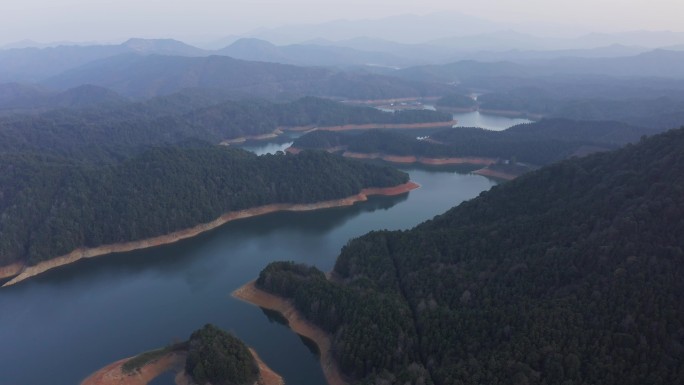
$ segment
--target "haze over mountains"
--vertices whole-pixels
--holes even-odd
[[[660,31],[632,31],[612,33],[598,33],[574,26],[562,26],[540,23],[525,24],[506,22],[496,22],[455,12],[442,12],[423,15],[402,15],[376,19],[328,21],[316,24],[292,24],[274,28],[265,28],[191,45],[173,39],[131,39],[119,44],[103,43],[40,43],[26,39],[0,46],[0,82],[15,81],[35,82],[92,61],[126,53],[155,54],[181,56],[225,55],[240,59],[275,62],[284,64],[345,67],[365,65],[395,67],[429,64],[443,64],[460,60],[532,62],[539,60],[570,57],[599,58],[632,56],[656,49],[684,50],[684,32]]]

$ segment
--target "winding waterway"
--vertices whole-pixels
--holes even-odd
[[[77,384],[90,373],[116,360],[187,338],[192,331],[207,323],[213,323],[233,333],[257,350],[262,359],[290,384],[324,385],[325,381],[316,356],[299,337],[260,309],[232,298],[232,291],[253,278],[272,260],[291,260],[314,265],[325,271],[331,270],[341,247],[352,238],[376,229],[407,229],[491,188],[496,183],[482,176],[417,168],[404,168],[422,188],[398,197],[373,197],[368,201],[349,207],[299,213],[278,213],[232,222],[195,238],[156,248],[86,260],[54,270],[14,286],[0,289],[0,385]],[[274,150],[264,147],[251,149],[260,154]],[[166,381],[161,378],[155,384]]]

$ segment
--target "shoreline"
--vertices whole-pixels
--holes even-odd
[[[488,169],[490,168],[483,168],[478,170],[473,171],[472,173],[488,177],[509,181],[515,179],[521,175],[516,175],[499,171]]]
[[[358,130],[381,129],[413,129],[428,128],[451,127],[457,124],[457,120],[453,120],[449,121],[434,122],[418,123],[400,123],[396,124],[388,123],[351,124],[332,126],[321,126],[319,127],[310,125],[306,126],[283,127],[279,127],[280,130],[298,132],[306,131],[306,132],[318,130],[323,131],[343,131]]]
[[[16,262],[9,265],[4,266],[0,266],[0,279],[4,279],[13,277],[17,275],[21,272],[24,267],[24,265],[18,262]]]
[[[233,144],[239,144],[244,143],[249,140],[261,140],[275,138],[283,134],[283,131],[278,128],[276,128],[273,132],[264,134],[257,135],[247,136],[224,140],[219,143],[221,145],[225,145],[227,146]]]
[[[481,157],[463,157],[441,158],[431,158],[412,156],[402,156],[377,153],[365,154],[346,151],[342,156],[357,159],[378,159],[393,163],[408,164],[418,163],[426,165],[451,165],[466,164],[483,165],[487,166],[496,163],[496,159]]]
[[[267,366],[265,362],[262,360],[254,349],[250,347],[249,350],[256,362],[259,368],[259,376],[256,385],[285,385],[284,379],[277,373]]]
[[[255,281],[251,281],[232,292],[231,295],[235,298],[256,306],[278,312],[285,317],[291,330],[300,335],[308,338],[317,344],[320,354],[319,360],[328,385],[349,385],[344,379],[335,361],[332,356],[331,349],[332,342],[330,335],[303,317],[295,308],[290,301],[278,296],[271,294],[259,289],[255,285]]]
[[[160,358],[147,363],[134,373],[128,374],[124,373],[122,367],[125,363],[135,357],[131,357],[116,361],[96,371],[84,379],[79,385],[146,385],[155,378],[167,371],[171,370],[179,365],[184,363],[186,358],[187,353],[170,352]]]
[[[354,159],[377,159],[392,163],[401,164],[418,164],[438,166],[443,165],[458,165],[467,164],[488,166],[497,162],[498,159],[482,157],[463,157],[441,158],[435,158],[419,157],[411,155],[404,156],[379,153],[359,153],[348,151],[343,151],[342,156]],[[289,153],[296,154],[304,150],[296,147],[288,147],[285,151]],[[335,152],[344,150],[343,146],[333,147],[324,151]]]
[[[82,259],[96,257],[116,253],[127,252],[170,244],[189,238],[214,229],[224,224],[235,220],[268,214],[281,211],[307,211],[337,207],[350,206],[358,202],[366,201],[369,195],[381,195],[390,196],[403,194],[419,187],[416,183],[409,181],[403,184],[391,187],[379,188],[364,188],[358,194],[344,198],[319,202],[300,204],[289,204],[285,203],[265,205],[247,209],[229,212],[208,223],[203,223],[187,229],[181,230],[168,234],[135,241],[106,245],[90,248],[79,248],[67,254],[44,261],[32,266],[22,266],[18,273],[5,278],[14,277],[1,287],[10,286],[55,268],[74,263]],[[6,269],[11,264],[0,269]]]
[[[184,370],[187,357],[187,352],[171,352],[157,359],[147,363],[134,373],[128,374],[124,373],[122,368],[125,363],[135,357],[131,357],[116,361],[98,370],[90,375],[79,384],[81,385],[146,385],[160,375],[168,371],[172,370],[176,372],[175,380],[176,384],[186,384],[188,385],[193,383]],[[285,385],[283,378],[264,363],[253,348],[248,348],[259,368],[259,375],[255,385]]]

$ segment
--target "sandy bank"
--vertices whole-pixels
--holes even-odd
[[[486,166],[494,163],[498,160],[492,158],[476,157],[464,157],[442,158],[433,158],[410,156],[401,156],[376,153],[368,154],[351,152],[347,151],[342,156],[358,159],[380,159],[388,162],[404,164],[409,164],[418,163],[428,165],[450,165],[467,164],[484,165]]]
[[[254,280],[246,284],[232,293],[234,297],[260,307],[279,312],[288,320],[289,327],[296,333],[310,339],[316,343],[320,352],[320,361],[324,374],[329,385],[349,385],[344,379],[338,367],[332,356],[331,349],[332,342],[330,336],[321,329],[304,318],[294,307],[291,302],[281,297],[276,296],[256,288]]]
[[[24,265],[20,263],[14,263],[12,264],[0,267],[0,279],[9,278],[17,275],[21,272],[24,267]]]
[[[184,365],[186,357],[186,353],[182,352],[171,352],[156,360],[152,361],[141,367],[139,371],[129,374],[123,372],[122,367],[125,363],[133,357],[123,359],[106,366],[92,374],[80,383],[83,385],[146,385],[155,378],[165,372],[171,370],[181,370]]]
[[[249,348],[250,351],[257,363],[259,368],[259,377],[257,381],[256,385],[284,385],[285,383],[284,379],[280,375],[275,372],[263,362],[254,349]]]
[[[370,188],[364,189],[358,194],[345,198],[307,204],[271,204],[227,213],[210,222],[198,225],[194,227],[169,234],[141,240],[107,245],[91,248],[80,248],[69,253],[40,263],[36,265],[23,267],[19,273],[11,280],[3,285],[3,287],[12,285],[55,268],[76,262],[82,259],[95,257],[109,254],[126,252],[174,243],[214,229],[230,221],[262,215],[280,211],[308,211],[335,207],[350,206],[357,202],[366,201],[369,195],[383,195],[390,196],[405,193],[420,186],[410,181],[397,186],[385,188]]]
[[[188,355],[184,352],[172,352],[156,360],[150,362],[134,373],[128,374],[123,372],[122,367],[130,358],[123,359],[109,365],[97,371],[84,380],[80,385],[146,385],[155,378],[165,372],[173,370],[177,373],[175,379],[176,385],[192,385],[194,381],[184,372],[185,362]],[[285,383],[282,377],[276,373],[261,360],[257,353],[253,349],[249,348],[250,352],[259,366],[259,376],[255,385],[284,385]]]
[[[316,130],[325,131],[342,131],[357,130],[380,129],[413,129],[428,128],[451,127],[457,123],[456,119],[451,121],[421,123],[393,124],[380,124],[376,123],[364,124],[353,124],[333,126],[319,126],[321,127],[311,126],[283,127],[279,129],[291,131],[312,131]]]
[[[499,171],[497,171],[487,168],[483,168],[472,172],[476,174],[494,178],[506,180],[512,180],[518,177],[519,175],[512,174]]]

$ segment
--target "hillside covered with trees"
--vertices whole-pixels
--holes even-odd
[[[294,156],[276,155],[258,156],[240,149],[188,141],[184,146],[152,148],[136,156],[114,164],[95,165],[78,160],[48,156],[23,154],[0,154],[0,266],[19,261],[32,264],[81,248],[137,240],[165,234],[208,222],[227,212],[275,203],[308,203],[342,198],[356,194],[365,187],[388,187],[406,182],[409,175],[392,169],[347,160],[325,153],[307,152]]]
[[[357,384],[653,384],[684,382],[684,237],[684,132],[684,127],[649,138],[619,150],[560,162],[496,187],[408,231],[375,231],[349,242],[340,253],[330,281],[317,269],[277,261],[262,271],[256,284],[262,289],[291,299],[304,316],[333,335],[333,352],[345,373]]]
[[[82,109],[62,109],[36,114],[14,114],[0,118],[0,152],[27,152],[103,160],[115,159],[134,154],[149,146],[176,144],[192,138],[218,143],[224,140],[273,133],[279,126],[316,126],[377,123],[386,124],[434,122],[452,120],[449,114],[431,111],[407,111],[394,114],[367,107],[356,107],[328,100],[309,97],[290,102],[276,103],[261,101],[228,101],[222,96],[197,91],[162,97],[139,103],[118,103]]]
[[[564,119],[545,119],[538,122],[518,125],[503,131],[494,131],[471,127],[458,127],[438,131],[430,135],[428,140],[419,140],[409,134],[383,131],[366,132],[361,134],[325,132],[312,132],[299,138],[294,142],[293,147],[307,149],[325,149],[342,147],[351,152],[362,153],[380,153],[390,155],[436,158],[455,157],[486,157],[515,160],[538,165],[544,165],[586,152],[613,149],[630,142],[638,141],[640,137],[652,131],[617,122],[603,121],[575,121]]]
[[[188,356],[186,362],[185,369],[197,385],[211,384],[216,385],[251,385],[255,383],[259,374],[259,368],[254,358],[245,344],[234,336],[208,323],[202,328],[192,333],[188,345]]]

